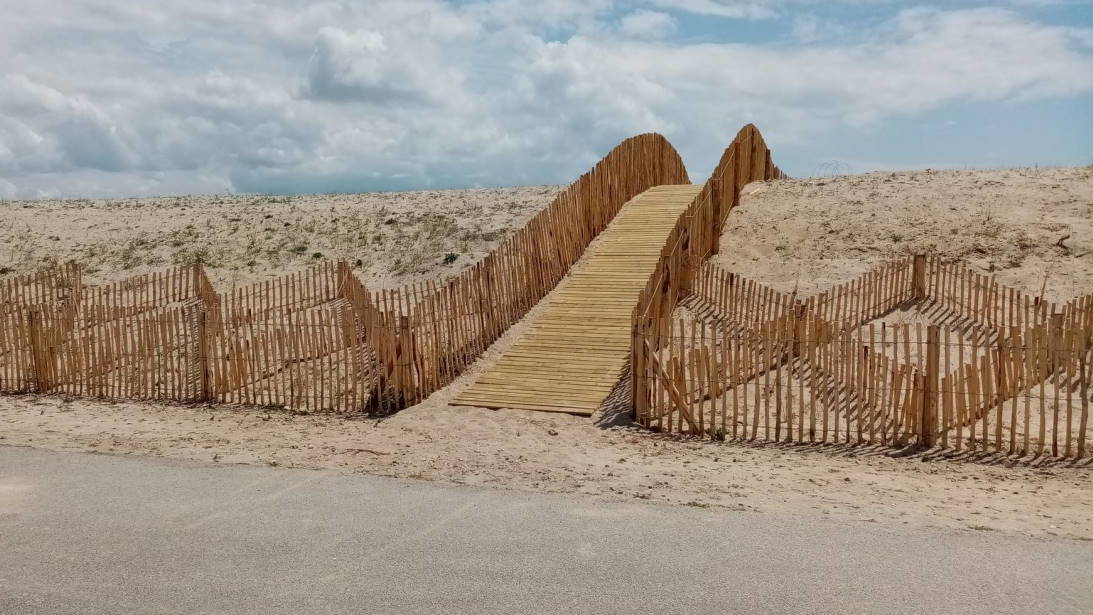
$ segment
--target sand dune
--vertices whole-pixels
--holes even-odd
[[[27,273],[70,259],[84,263],[90,282],[112,280],[173,266],[203,262],[210,277],[223,290],[302,269],[322,258],[348,260],[370,287],[393,287],[415,280],[447,277],[474,263],[553,199],[560,188],[553,186],[533,187],[331,195],[279,196],[193,196],[100,200],[13,201],[0,203],[0,273]]]
[[[573,416],[452,406],[448,402],[488,367],[540,311],[541,305],[504,335],[463,377],[422,404],[381,420],[304,415],[250,408],[119,403],[30,396],[0,398],[0,445],[167,456],[223,463],[268,463],[539,491],[572,492],[798,516],[1093,539],[1093,478],[1086,467],[1016,467],[1000,457],[973,463],[924,463],[928,458],[892,459],[877,451],[838,448],[729,445],[653,435],[629,426],[611,427]],[[242,283],[307,265],[315,255],[360,259],[367,281],[378,286],[427,276],[442,277],[470,263],[552,198],[555,188],[535,188],[276,199],[202,197],[89,202],[65,201],[5,203],[0,210],[5,249],[0,261],[7,270],[25,271],[73,256],[95,266],[99,279],[121,277],[205,253],[212,275],[223,283]],[[753,184],[725,228],[720,263],[774,287],[807,293],[856,276],[875,263],[899,254],[930,250],[998,274],[1007,284],[1038,292],[1046,276],[1048,298],[1061,299],[1093,290],[1093,169],[1020,170],[895,173]],[[459,254],[452,264],[442,263],[448,252]]]
[[[753,185],[729,218],[722,237],[722,252],[715,260],[726,268],[754,278],[780,290],[810,294],[861,274],[880,261],[914,253],[937,254],[948,260],[960,260],[984,273],[994,273],[1004,284],[1038,295],[1043,288],[1049,301],[1062,301],[1093,291],[1093,167],[959,171],[916,171],[780,181]]]

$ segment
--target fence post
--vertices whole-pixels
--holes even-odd
[[[712,211],[713,221],[711,255],[715,255],[719,253],[719,237],[723,221],[722,216],[722,180],[717,177],[711,177],[709,181],[710,191],[710,198],[712,202]]]
[[[340,298],[347,298],[347,291],[349,271],[347,262],[343,260],[338,260],[336,266],[336,286],[335,295]]]
[[[202,265],[198,261],[192,265],[192,291],[194,296],[201,297],[202,293],[202,289],[199,280],[203,273]]]
[[[1053,311],[1050,317],[1050,328],[1049,335],[1051,340],[1049,347],[1053,349],[1048,362],[1052,371],[1056,370],[1059,366],[1058,349],[1063,347],[1063,337],[1064,313]]]
[[[193,368],[196,373],[197,381],[192,401],[205,401],[209,400],[207,325],[207,307],[202,285],[200,281],[203,274],[203,269],[200,262],[195,262],[191,268],[191,291],[198,300],[194,307],[195,312],[192,321],[193,329],[191,333],[193,337],[193,346],[195,350],[195,355],[191,360],[195,367]]]
[[[630,410],[631,418],[636,421],[638,414],[639,379],[638,376],[638,325],[636,319],[632,319],[631,324],[631,343],[629,369],[631,377],[630,398]],[[638,302],[640,306],[642,300],[640,296]]]
[[[927,448],[936,445],[937,429],[937,423],[936,419],[940,362],[940,327],[936,325],[930,325],[927,330],[926,362],[924,380],[920,432],[920,443]]]
[[[210,382],[210,359],[209,354],[207,317],[207,307],[202,301],[198,306],[195,321],[195,334],[196,341],[198,384],[195,401],[207,401],[212,398]]]
[[[398,314],[396,318],[397,332],[395,338],[395,346],[394,358],[397,372],[396,383],[397,395],[396,410],[400,410],[413,404],[412,398],[413,382],[413,357],[410,321],[409,317]]]
[[[1088,423],[1089,399],[1087,364],[1086,353],[1083,347],[1078,354],[1079,366],[1079,388],[1081,399],[1080,407],[1079,434],[1077,442],[1077,457],[1081,458],[1085,456],[1086,445],[1085,441]]]
[[[805,339],[807,331],[806,322],[807,307],[802,301],[797,300],[794,307],[794,317],[795,321],[794,332],[795,339],[793,345],[793,351],[794,357],[800,356],[802,347],[806,341]]]
[[[925,254],[916,254],[913,259],[912,282],[912,295],[915,300],[922,300],[926,298],[926,258]]]
[[[41,330],[41,316],[38,308],[32,307],[27,313],[27,326],[28,342],[30,353],[30,360],[31,381],[34,391],[40,393],[45,392],[47,388],[45,380],[45,367],[43,363],[43,354]]]

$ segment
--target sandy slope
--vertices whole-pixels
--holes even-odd
[[[602,427],[587,419],[562,415],[449,406],[448,402],[509,347],[541,309],[542,304],[501,338],[463,377],[422,404],[381,420],[298,415],[245,408],[98,402],[29,396],[0,398],[0,444],[121,454],[148,454],[230,463],[256,463],[310,467],[537,491],[578,492],[698,506],[875,521],[879,523],[1062,536],[1093,540],[1093,475],[1088,466],[1011,467],[1004,459],[940,462],[920,457],[892,458],[879,451],[833,447],[752,446],[674,439],[626,426]],[[1035,272],[1035,266],[1052,264],[1071,290],[1093,291],[1088,275],[1089,255],[1080,255],[1090,238],[1083,208],[1090,207],[1090,174],[1083,170],[920,174],[902,174],[902,191],[887,187],[889,175],[758,184],[731,219],[721,259],[773,286],[810,288],[849,278],[877,260],[933,243],[953,257],[982,246],[983,267],[1009,246],[1012,233],[1023,231],[1037,238],[1012,274]],[[1013,201],[989,197],[1001,213],[994,218],[1003,230],[982,235],[957,215],[975,205],[947,214],[958,232],[939,243],[920,212],[943,187],[932,185],[937,177],[961,194],[1005,174],[1017,187],[991,187],[995,193],[1016,195]],[[1073,230],[1069,257],[1050,245],[1054,228],[1021,212],[1028,198],[1036,209],[1054,208]],[[908,241],[866,239],[865,229],[879,225],[908,236]],[[882,203],[837,206],[852,186]],[[823,256],[801,276],[806,259]],[[814,233],[826,223],[842,231]],[[1035,204],[1041,190],[1048,204]],[[847,186],[828,189],[833,181]]]
[[[0,272],[31,272],[49,264],[74,259],[85,265],[92,281],[115,279],[200,260],[221,290],[304,268],[319,258],[344,259],[353,264],[369,287],[392,287],[411,280],[448,277],[478,260],[555,197],[558,186],[534,187],[337,195],[271,196],[198,196],[100,200],[0,201]]]
[[[879,261],[920,252],[966,262],[983,272],[994,272],[1001,282],[1038,295],[1046,282],[1047,299],[1060,301],[1093,291],[1093,167],[975,171],[925,171],[872,174],[753,184],[739,207],[730,216],[722,237],[722,251],[716,260],[726,268],[757,279],[778,289],[809,294],[862,273]]]
[[[882,524],[1063,536],[1093,540],[1093,472],[1088,468],[1036,468],[891,458],[865,450],[847,452],[832,448],[731,445],[660,437],[631,427],[597,428],[586,419],[566,415],[456,407],[441,403],[410,409],[384,420],[352,420],[228,408],[75,401],[67,403],[58,398],[17,397],[0,401],[0,445],[23,445],[52,449],[163,456],[229,463],[255,463],[294,467],[318,468],[523,490],[582,493],[757,512],[774,511],[789,515],[875,521]]]

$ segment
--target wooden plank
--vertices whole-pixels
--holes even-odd
[[[574,412],[573,403],[580,401],[582,412],[598,408],[614,388],[630,354],[632,343],[631,317],[638,298],[659,261],[661,251],[678,219],[703,186],[682,185],[651,188],[626,204],[604,231],[595,247],[589,250],[585,261],[561,282],[546,309],[523,336],[473,385],[457,396],[454,402],[493,408],[514,407],[533,410]]]
[[[469,391],[460,395],[456,403],[479,401],[473,405],[484,405],[480,402],[486,402],[497,406],[490,405],[487,407],[510,407],[514,404],[520,403],[550,406],[560,406],[593,409],[598,408],[601,402],[597,397],[583,398],[569,395],[563,392],[555,392],[549,397],[540,392],[531,392],[521,393],[514,391],[504,391],[485,389],[478,392],[477,385],[475,391]]]

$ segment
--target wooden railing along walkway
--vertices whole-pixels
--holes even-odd
[[[646,134],[625,140],[479,263],[445,282],[412,284],[392,291],[372,292],[343,264],[332,263],[228,293],[217,292],[200,266],[170,270],[102,286],[85,285],[78,264],[0,282],[0,391],[54,393],[113,398],[231,402],[316,410],[387,413],[415,403],[451,382],[509,327],[556,286],[592,240],[610,223],[624,203],[653,186],[690,183],[679,155],[662,135]]]

